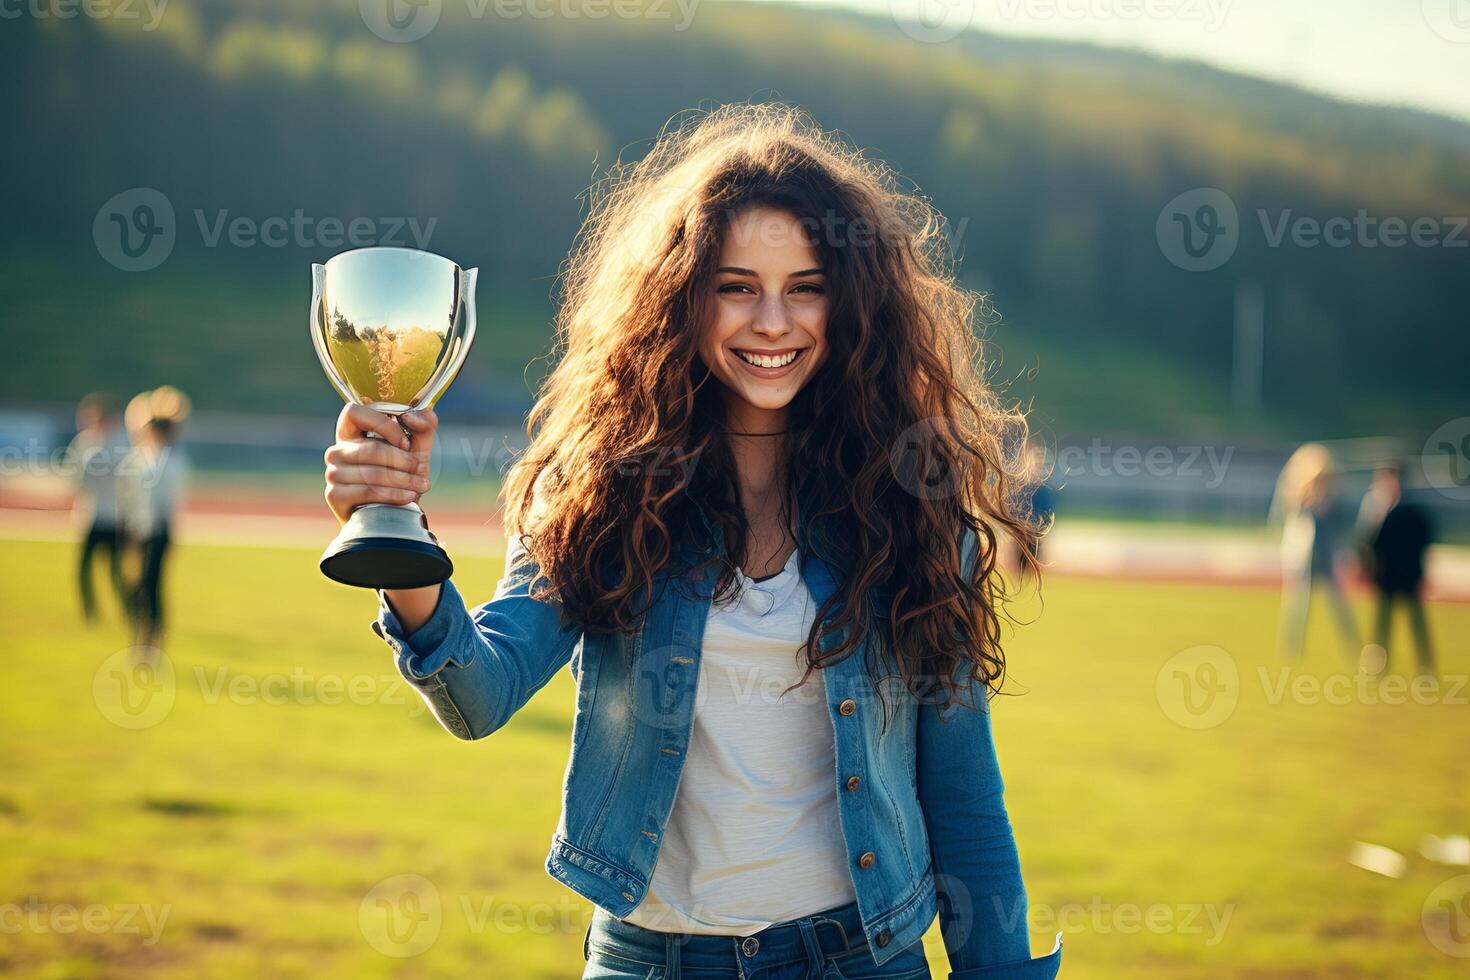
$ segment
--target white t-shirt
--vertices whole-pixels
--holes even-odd
[[[118,482],[131,448],[120,426],[104,430],[89,429],[79,432],[68,446],[66,457],[74,490],[73,513],[76,524],[83,527],[96,523],[105,527],[116,527],[120,523]]]
[[[796,551],[777,575],[758,583],[738,572],[742,594],[727,604],[712,603],[704,635],[691,740],[655,869],[645,900],[623,920],[655,931],[745,936],[777,923],[855,901],[838,809],[834,737],[820,669],[802,686],[781,694],[803,676],[806,658],[798,652],[815,618],[814,603],[798,571]]]
[[[182,504],[189,471],[187,453],[176,443],[165,447],[147,446],[136,447],[124,470],[122,512],[123,522],[131,534],[142,540],[170,529],[176,511]]]

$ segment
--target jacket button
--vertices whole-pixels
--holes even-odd
[[[846,782],[846,789],[849,791],[857,791],[861,781],[859,776],[853,774]]]
[[[862,854],[858,860],[859,867],[865,870],[871,867],[876,861],[876,856],[874,852],[869,851]]]
[[[853,714],[856,709],[856,704],[853,699],[849,698],[842,701],[839,706],[839,712],[845,716],[849,716]]]
[[[886,928],[879,932],[876,938],[877,945],[881,948],[887,946],[891,940],[891,933],[889,929]]]

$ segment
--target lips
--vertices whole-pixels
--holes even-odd
[[[742,371],[756,378],[767,380],[778,379],[794,372],[808,354],[810,348],[789,348],[782,351],[766,351],[732,350]]]
[[[773,369],[784,367],[793,362],[799,357],[803,349],[799,348],[787,348],[772,350],[735,350],[736,355],[748,364],[758,367]]]

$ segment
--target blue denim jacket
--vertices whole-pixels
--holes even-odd
[[[578,683],[571,751],[564,779],[562,809],[545,864],[549,874],[616,917],[629,915],[648,891],[690,740],[703,631],[724,542],[696,502],[689,528],[676,544],[674,561],[654,579],[657,598],[634,635],[590,633],[562,624],[559,605],[528,596],[539,570],[514,535],[508,543],[505,572],[491,599],[469,611],[452,581],[446,581],[432,617],[408,637],[381,593],[374,629],[395,651],[398,669],[420,692],[442,725],[460,739],[478,739],[496,732],[558,671],[567,665]],[[880,964],[922,937],[938,913],[953,980],[1032,980],[1057,976],[1061,949],[1030,960],[1026,898],[992,739],[983,686],[971,686],[967,703],[942,707],[916,698],[901,682],[883,630],[874,629],[861,649],[817,673],[824,685],[837,751],[834,784],[853,885],[872,954]],[[797,534],[800,571],[818,609],[840,584],[835,566],[822,558],[821,536],[804,521]],[[970,531],[962,542],[967,563],[973,560],[975,536]],[[820,643],[824,652],[840,641],[829,635]]]

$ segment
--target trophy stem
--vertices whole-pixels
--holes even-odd
[[[453,574],[453,563],[428,527],[426,515],[416,504],[397,505],[373,503],[361,505],[355,509],[321,557],[319,567],[327,577],[344,584],[368,588],[391,589],[421,588],[442,583]]]

